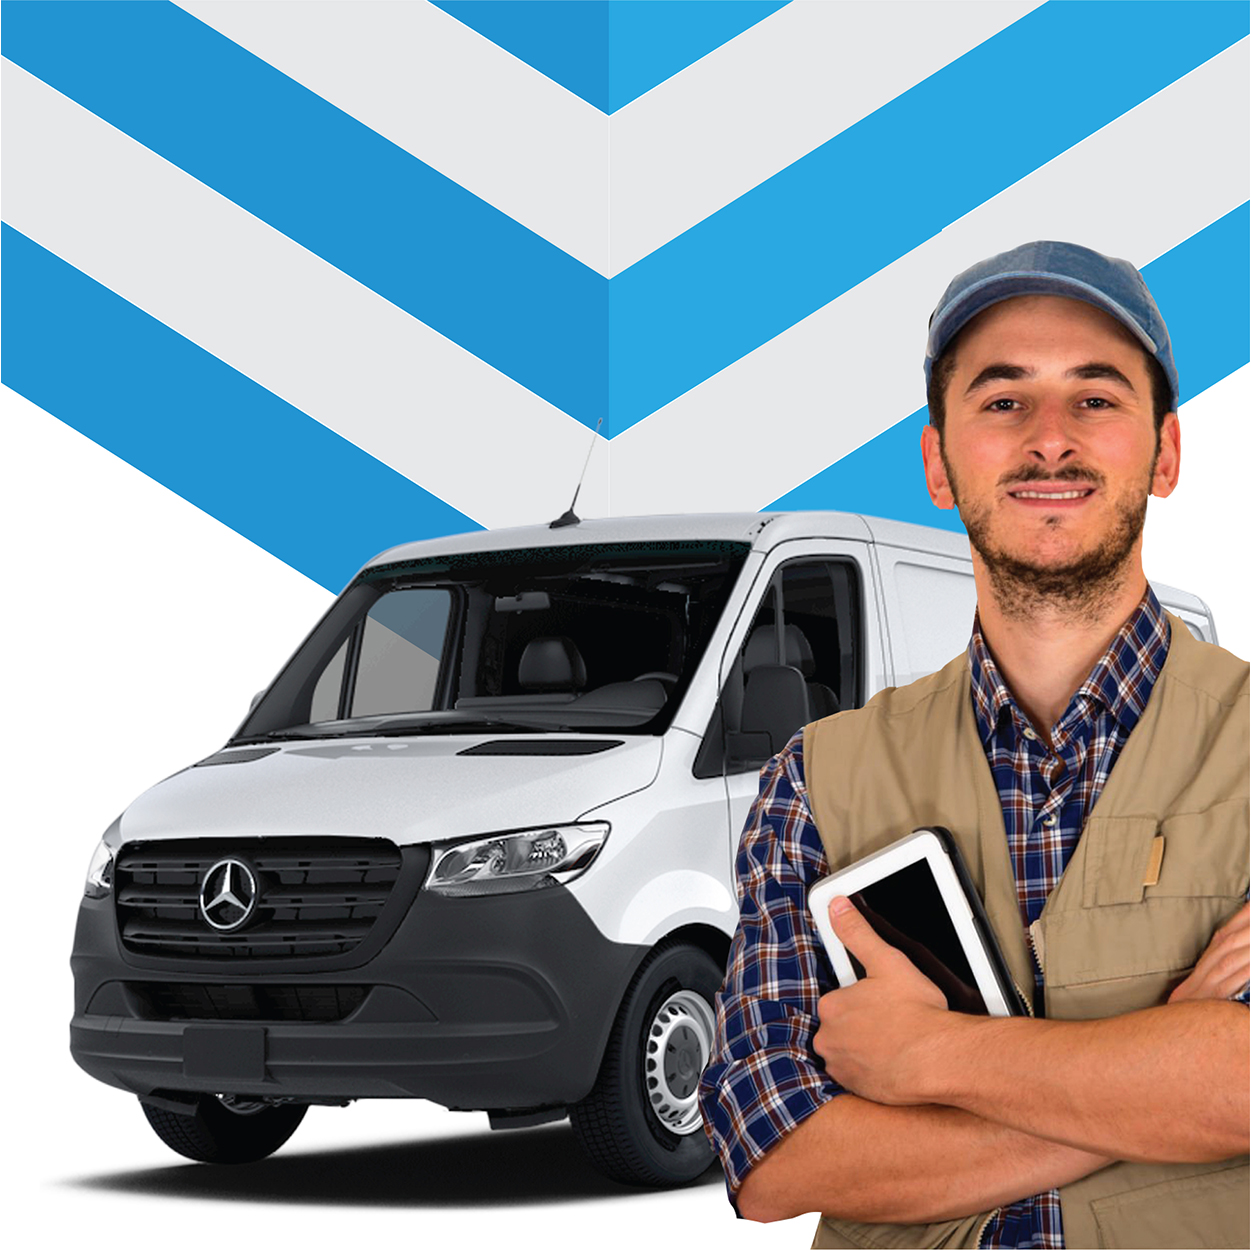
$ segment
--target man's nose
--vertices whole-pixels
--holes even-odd
[[[1060,397],[1044,397],[1037,404],[1030,420],[1025,427],[1026,444],[1024,450],[1031,459],[1038,463],[1060,465],[1077,454],[1076,431],[1073,418],[1066,405]]]

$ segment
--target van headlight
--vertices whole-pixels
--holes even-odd
[[[434,845],[432,862],[424,888],[449,896],[474,896],[524,892],[566,883],[581,875],[597,857],[611,829],[607,822],[588,822],[493,835],[476,839]]]
[[[84,894],[86,898],[98,899],[106,897],[112,892],[114,863],[121,841],[116,821],[106,832],[97,846],[91,858],[84,886]]]

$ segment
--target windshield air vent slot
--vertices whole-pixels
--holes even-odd
[[[260,747],[222,751],[210,756],[196,763],[193,767],[201,767],[230,764],[237,764],[255,761],[277,752],[280,748],[274,747]]]
[[[623,745],[622,740],[554,739],[500,739],[480,743],[462,750],[456,754],[463,756],[569,756],[594,754]]]

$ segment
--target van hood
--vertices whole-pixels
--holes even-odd
[[[272,747],[228,749],[168,778],[141,795],[120,818],[122,842],[193,837],[356,835],[388,838],[398,844],[424,843],[539,825],[569,823],[605,803],[650,785],[658,773],[662,752],[660,737],[605,738],[574,735],[536,738],[460,735],[432,738],[347,740],[287,743]],[[513,753],[532,745],[534,754]]]

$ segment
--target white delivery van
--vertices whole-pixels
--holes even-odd
[[[682,1183],[712,1162],[696,1102],[696,1082],[709,1053],[713,1008],[737,914],[732,861],[762,763],[802,725],[934,670],[966,646],[976,600],[966,540],[952,533],[847,514],[814,512],[617,519],[469,534],[404,545],[372,559],[347,587],[221,750],[143,793],[107,831],[91,863],[74,944],[73,1056],[89,1074],[138,1096],[155,1131],[178,1153],[212,1162],[260,1159],[285,1142],[310,1105],[410,1096],[489,1113],[493,1128],[529,1126],[568,1116],[592,1164],[616,1179],[647,1186]],[[1158,596],[1200,637],[1215,640],[1209,612],[1197,597],[1156,585]]]

